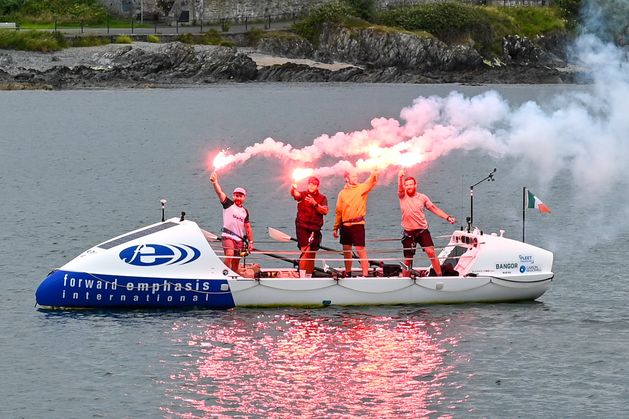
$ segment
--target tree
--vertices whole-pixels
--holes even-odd
[[[24,4],[25,0],[0,0],[0,15],[4,16],[9,15],[19,10]]]
[[[159,8],[163,11],[164,15],[168,15],[173,6],[175,2],[175,0],[157,0],[157,4]]]

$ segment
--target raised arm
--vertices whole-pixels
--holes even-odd
[[[363,194],[369,193],[375,186],[377,182],[378,176],[380,171],[376,167],[371,173],[368,179],[364,182],[365,188]]]
[[[296,184],[292,184],[291,187],[290,192],[294,199],[297,201],[301,200],[302,197],[301,196],[302,194],[297,190],[297,186]]]
[[[218,176],[216,172],[213,172],[210,177],[210,180],[218,197],[220,202],[223,203],[227,197],[225,193],[224,193],[220,184],[218,180]]]
[[[398,176],[398,190],[397,192],[400,199],[404,198],[405,194],[404,181],[405,173],[404,169],[400,169]]]

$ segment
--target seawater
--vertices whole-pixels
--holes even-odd
[[[165,90],[114,90],[1,93],[0,206],[0,301],[0,417],[82,418],[87,417],[354,417],[540,417],[628,417],[629,381],[629,314],[623,262],[627,247],[627,229],[621,221],[615,234],[602,237],[584,234],[583,224],[592,211],[576,204],[570,182],[561,176],[537,194],[553,209],[552,215],[527,214],[527,241],[555,251],[555,279],[549,291],[536,302],[513,304],[481,304],[300,309],[236,309],[224,311],[98,311],[44,312],[34,308],[34,290],[47,273],[97,243],[161,219],[160,198],[167,198],[166,216],[177,216],[182,212],[212,232],[221,228],[220,207],[208,180],[208,153],[229,146],[235,153],[269,136],[302,147],[321,134],[366,129],[374,117],[395,117],[418,96],[445,95],[455,89],[469,96],[495,88],[515,106],[531,99],[543,104],[562,91],[588,88],[573,86],[521,86],[252,84]],[[536,173],[520,173],[513,161],[460,150],[416,171],[423,191],[461,221],[469,212],[469,186],[497,167],[496,180],[475,188],[474,218],[488,233],[504,229],[508,237],[521,238],[521,187],[539,185]],[[268,225],[292,233],[295,208],[285,171],[275,160],[255,159],[220,176],[225,190],[245,186],[258,248],[272,245],[265,231]],[[398,237],[400,228],[395,185],[386,177],[370,196],[367,235],[373,238]],[[333,207],[342,179],[327,178],[321,184]],[[433,236],[448,234],[450,226],[429,215]],[[614,213],[616,203],[611,197],[598,203],[597,212]],[[337,246],[330,233],[332,215],[327,216],[323,244]]]

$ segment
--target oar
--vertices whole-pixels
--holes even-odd
[[[275,240],[285,242],[292,241],[297,242],[297,239],[277,229],[271,227],[267,227],[269,236]],[[335,252],[343,254],[343,251],[319,245],[321,249]],[[376,266],[381,267],[381,262],[377,261],[369,260],[368,261],[371,266]],[[353,251],[351,256],[355,259],[360,259]]]
[[[279,255],[258,249],[250,249],[253,251],[259,252],[259,253],[267,256],[285,261],[289,263],[293,264],[293,267],[297,267],[299,265],[299,261],[281,256]],[[202,230],[205,238],[209,241],[217,241],[219,240],[217,235],[213,233],[209,232],[205,230]],[[323,269],[315,266],[314,270],[325,273],[327,272]]]

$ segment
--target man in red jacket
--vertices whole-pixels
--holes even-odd
[[[316,252],[319,248],[322,236],[321,231],[324,221],[322,217],[328,213],[328,206],[327,197],[319,192],[319,179],[311,176],[308,180],[307,190],[301,191],[297,191],[297,185],[293,184],[289,192],[298,203],[297,208],[297,216],[295,221],[298,246],[302,253],[301,253],[299,266],[300,272],[304,272],[307,277],[312,275],[314,268]]]

